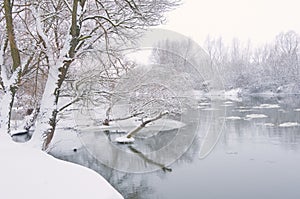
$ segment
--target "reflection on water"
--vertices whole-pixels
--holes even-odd
[[[249,198],[259,198],[264,199],[273,198],[300,198],[300,191],[298,187],[300,180],[300,126],[281,127],[280,124],[289,122],[300,123],[300,112],[295,110],[300,109],[300,101],[298,96],[279,98],[252,98],[246,99],[242,102],[236,102],[232,103],[223,101],[210,102],[197,110],[193,117],[187,118],[189,124],[180,132],[184,135],[197,127],[198,133],[193,139],[191,145],[181,157],[171,164],[163,164],[164,160],[151,156],[148,152],[154,149],[166,140],[174,137],[177,132],[171,131],[159,134],[146,140],[140,140],[132,146],[112,144],[108,149],[109,137],[108,133],[96,131],[87,133],[81,132],[80,136],[86,146],[69,155],[55,154],[57,157],[89,167],[102,175],[127,198],[134,199],[146,198],[153,199],[180,199],[184,198],[195,199],[203,198],[208,199],[228,198],[232,199]],[[106,157],[108,161],[123,163],[127,167],[134,167],[138,164],[156,171],[143,173],[127,173],[106,167],[107,162],[103,162]],[[123,159],[119,149],[130,153],[132,159]],[[250,114],[262,114],[268,116],[263,118],[248,118]],[[177,146],[172,146],[167,152],[173,154]],[[182,135],[182,143],[188,142],[186,141]],[[224,106],[227,110],[224,116]],[[263,108],[256,108],[263,104]],[[104,157],[100,161],[98,157]],[[275,104],[279,106],[269,106]],[[219,140],[216,145],[215,140]],[[214,150],[210,150],[215,145]]]

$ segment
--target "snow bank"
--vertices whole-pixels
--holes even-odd
[[[225,99],[232,100],[230,101],[235,101],[239,102],[242,101],[240,97],[241,95],[242,89],[238,88],[237,89],[233,89],[225,91],[224,96],[225,94]]]
[[[22,144],[8,143],[3,140],[0,140],[0,177],[1,175],[0,184],[0,198],[19,199],[52,199],[56,198],[89,199],[121,199],[123,198],[105,179],[95,172],[84,167],[71,163],[59,160],[41,151],[27,147]]]

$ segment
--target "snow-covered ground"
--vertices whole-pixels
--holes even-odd
[[[1,139],[0,142],[0,188],[0,199],[57,199],[61,198],[80,199],[122,199],[123,197],[101,176],[95,172],[87,168],[71,163],[59,160],[41,151],[25,146],[24,144],[8,143],[7,140]]]

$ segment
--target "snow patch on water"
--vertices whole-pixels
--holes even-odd
[[[227,120],[238,120],[243,119],[241,117],[237,116],[231,116],[224,118]]]
[[[252,119],[266,118],[269,117],[263,114],[250,114],[245,116],[247,117],[245,118]]]
[[[253,110],[247,109],[239,109],[241,110],[237,110],[235,111],[242,112],[251,112]]]
[[[272,123],[264,123],[264,126],[270,127],[274,127],[275,125]]]
[[[201,106],[205,106],[212,105],[210,103],[206,102],[202,102],[197,105]]]
[[[243,109],[248,109],[250,107],[241,106],[236,108]]]
[[[216,111],[220,109],[212,108],[205,108],[201,110],[208,111]]]
[[[134,143],[135,139],[133,137],[129,138],[125,137],[127,136],[123,136],[121,137],[117,137],[115,140],[116,142],[121,143]]]
[[[233,106],[232,104],[231,104],[224,104],[220,106],[228,107]]]
[[[287,122],[279,124],[279,127],[295,127],[300,126],[300,124],[296,122]]]
[[[253,108],[258,109],[270,109],[279,108],[281,107],[277,104],[261,104],[261,105],[253,107]]]

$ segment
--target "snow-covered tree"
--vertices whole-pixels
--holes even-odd
[[[61,107],[57,107],[62,87],[70,72],[70,68],[76,65],[76,61],[89,52],[96,50],[108,58],[113,67],[118,71],[118,67],[122,66],[122,62],[116,54],[121,52],[126,47],[126,43],[132,41],[141,34],[143,30],[150,26],[154,26],[159,24],[164,20],[163,13],[171,9],[177,4],[177,0],[164,0],[158,1],[154,0],[130,1],[117,0],[115,1],[102,1],[94,0],[90,1],[82,0],[55,0],[51,1],[5,0],[1,5],[2,10],[1,15],[4,16],[5,20],[1,17],[1,22],[6,28],[1,30],[2,43],[0,63],[1,65],[1,85],[5,93],[2,102],[3,109],[1,115],[2,120],[1,125],[4,133],[10,131],[10,117],[15,95],[26,71],[31,66],[35,67],[37,73],[44,73],[45,84],[42,89],[43,93],[38,104],[39,108],[35,131],[31,143],[45,150],[51,141],[56,127],[58,113]]]
[[[32,29],[32,19],[29,15],[26,2],[6,0],[0,4],[1,8],[1,18],[0,22],[2,27],[0,31],[1,43],[0,55],[1,77],[1,86],[3,93],[2,99],[1,124],[1,131],[4,132],[10,133],[12,109],[16,96],[20,96],[20,91],[24,90],[29,79],[35,71],[39,71],[42,67],[44,61],[44,57],[39,49],[42,43],[41,39],[37,35],[34,31],[28,33],[28,29]],[[24,95],[23,99],[27,97]],[[36,97],[36,95],[31,97]]]

